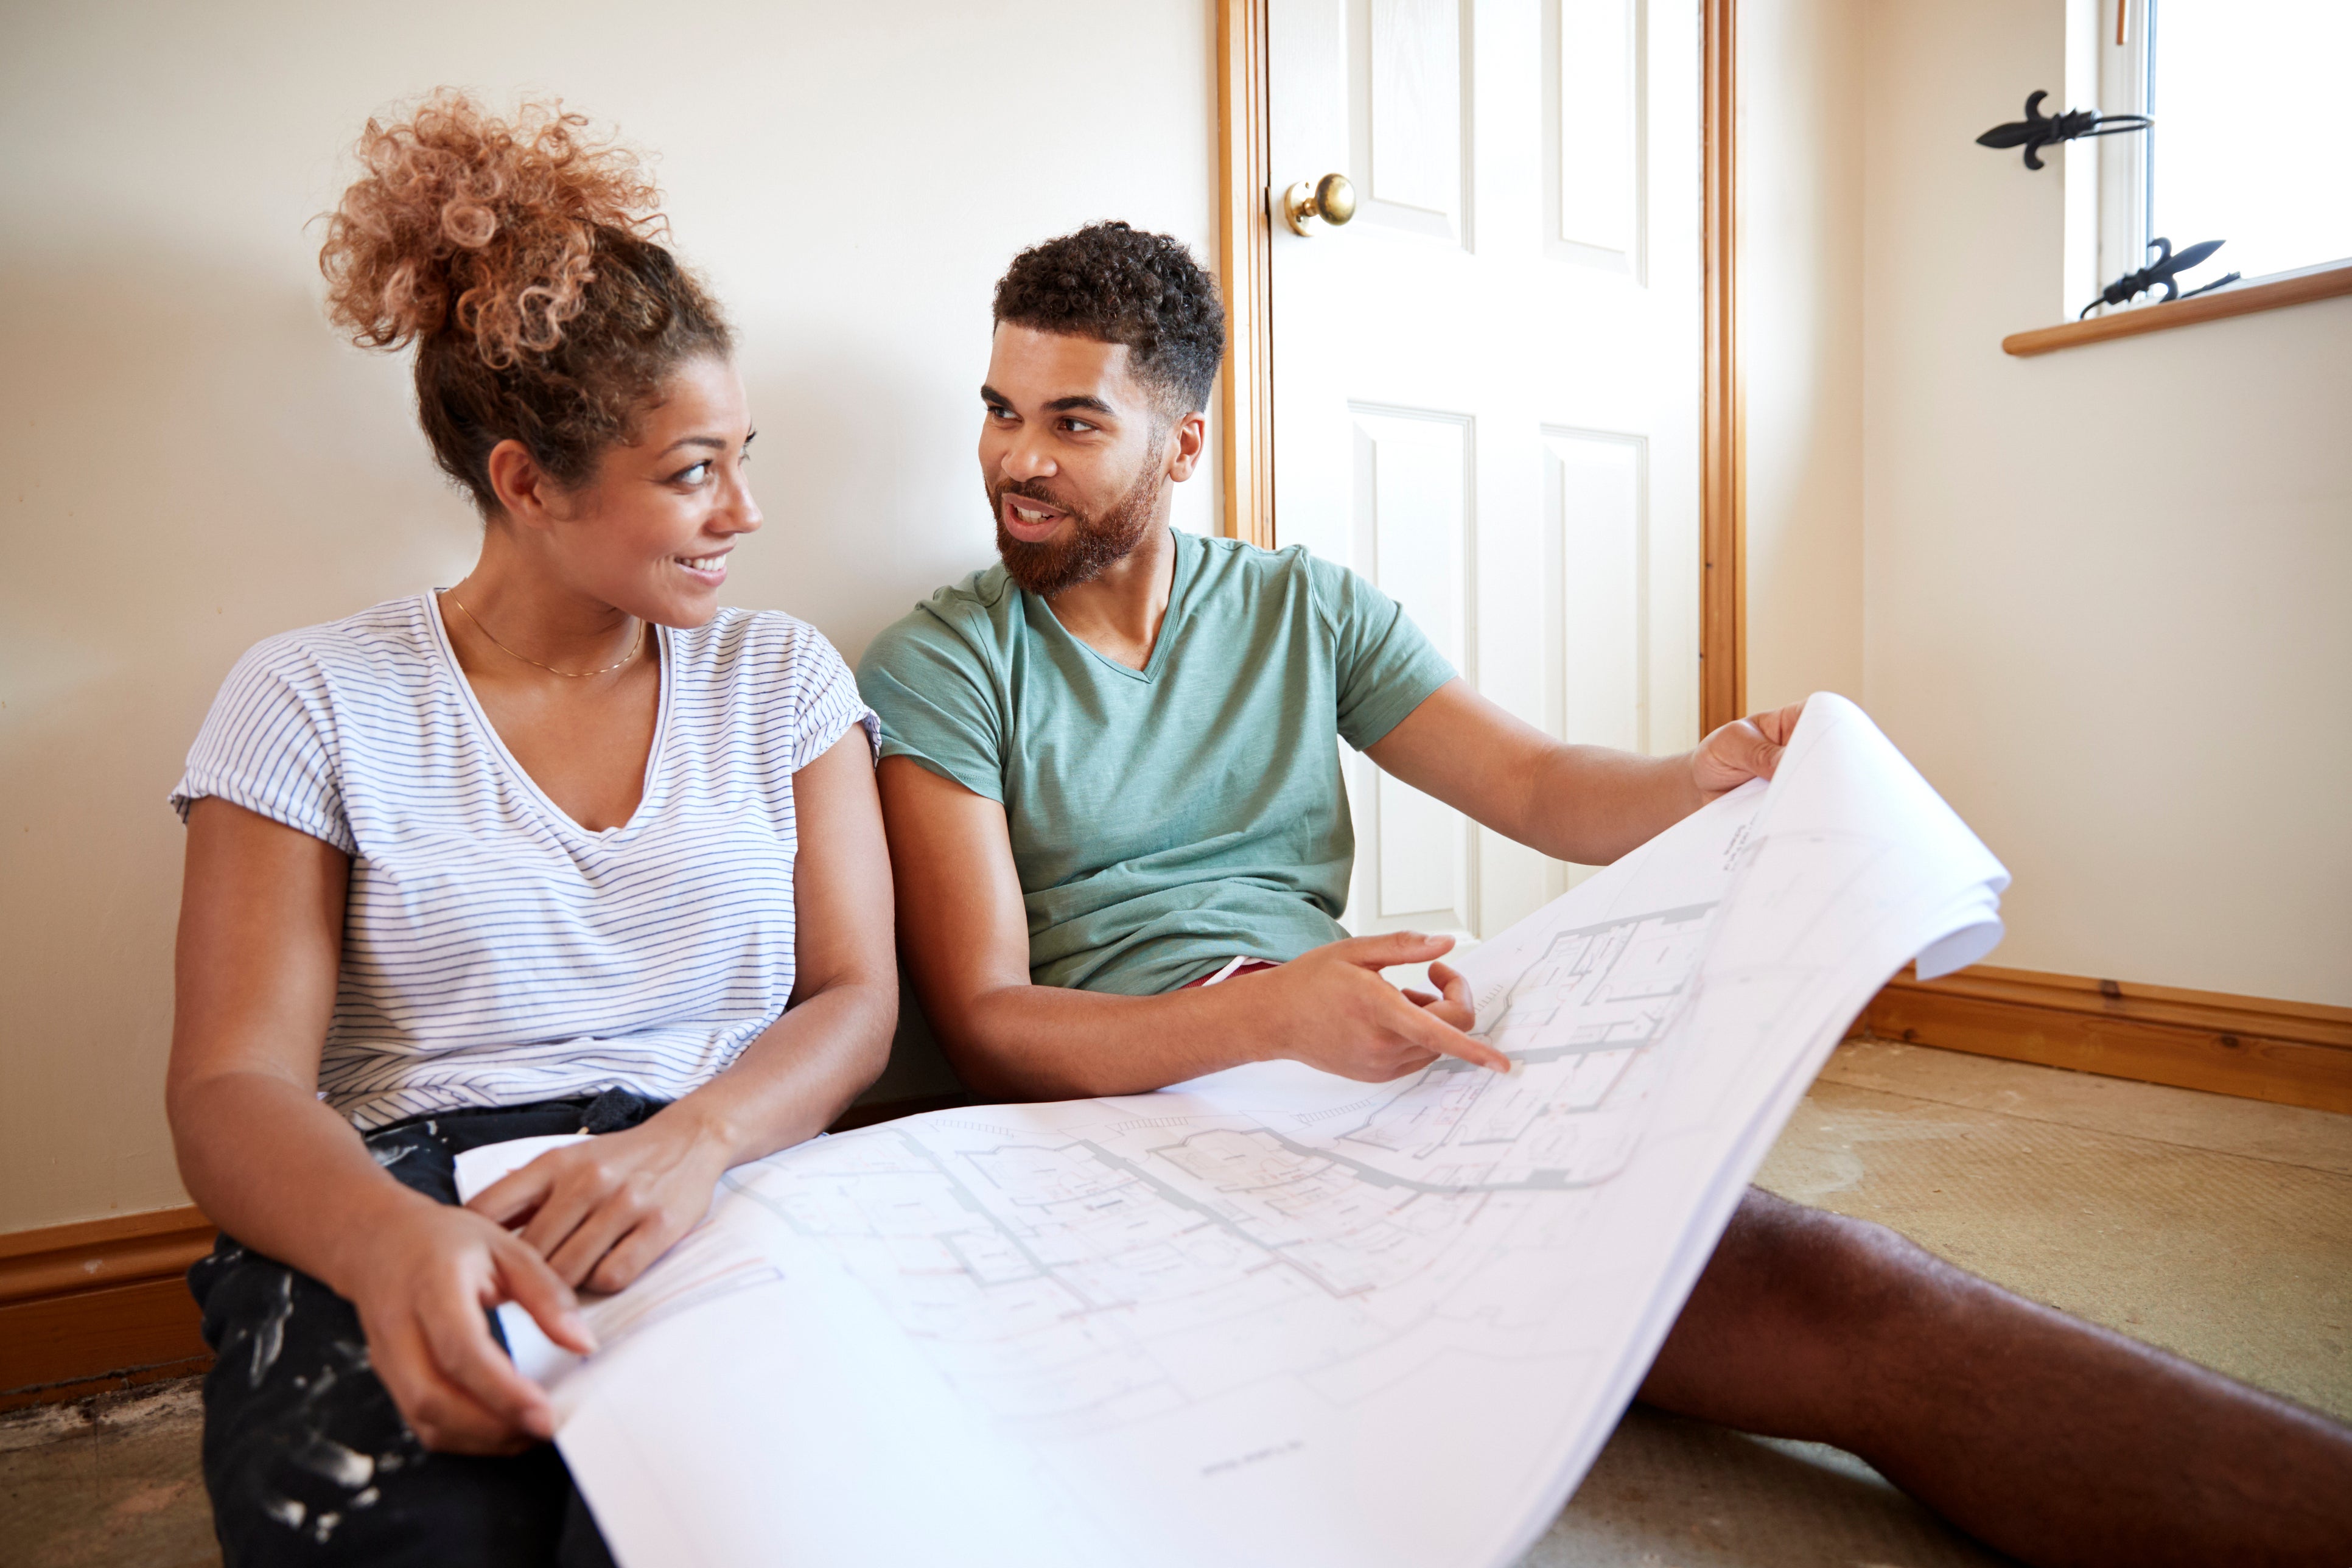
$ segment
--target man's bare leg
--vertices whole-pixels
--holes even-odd
[[[1896,1484],[1973,1535],[2040,1568],[2117,1564],[2352,1564],[2352,1430],[2193,1364],[2013,1295],[1940,1260],[1885,1227],[1814,1210],[1750,1189],[1639,1393],[1652,1405],[1763,1435],[1822,1441],[1858,1454]]]

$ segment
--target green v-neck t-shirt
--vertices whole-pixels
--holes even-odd
[[[1360,750],[1376,742],[1456,672],[1393,601],[1355,574],[1296,547],[1268,552],[1239,542],[1177,532],[1170,604],[1147,666],[1138,671],[1102,656],[1064,629],[1047,602],[1018,587],[1000,563],[941,590],[877,637],[858,667],[859,691],[882,721],[882,756],[902,756],[1003,806],[1027,916],[1034,982],[1124,994],[1156,994],[1214,972],[1236,955],[1281,962],[1339,937],[1354,847],[1338,742]]]

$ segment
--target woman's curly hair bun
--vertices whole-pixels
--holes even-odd
[[[520,440],[543,469],[566,485],[585,482],[604,448],[628,438],[631,424],[677,364],[698,353],[731,352],[731,331],[706,290],[655,237],[666,231],[657,190],[631,150],[591,134],[590,121],[555,102],[526,103],[509,120],[491,116],[463,93],[444,88],[391,123],[370,119],[355,150],[363,171],[329,217],[320,259],[330,318],[365,348],[415,347],[419,418],[440,466],[468,489],[487,516],[499,507],[488,470],[488,455],[503,440]]]
[[[331,219],[320,265],[329,283],[329,316],[364,347],[394,348],[451,328],[469,338],[488,365],[509,366],[525,351],[542,354],[557,346],[564,324],[579,314],[595,260],[597,230],[616,230],[647,237],[661,230],[657,191],[632,150],[591,137],[589,119],[555,102],[525,103],[509,121],[494,118],[462,93],[443,89],[394,124],[370,119],[355,150],[366,174],[348,188]]]

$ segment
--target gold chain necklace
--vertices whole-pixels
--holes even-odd
[[[630,653],[615,663],[591,671],[578,672],[562,670],[520,654],[499,640],[453,591],[447,591],[450,599],[496,647],[522,661],[565,679],[583,679],[616,670],[632,662],[644,650],[650,623],[640,621],[640,636]]]

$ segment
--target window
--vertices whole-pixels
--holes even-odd
[[[2352,258],[2352,122],[2341,87],[2345,62],[2352,57],[2352,6],[2342,0],[2102,0],[2096,103],[2104,111],[2145,111],[2156,121],[2147,133],[2101,139],[2096,154],[2100,215],[2097,269],[2101,285],[2146,264],[2148,239],[2168,237],[2177,251],[2202,240],[2223,240],[2221,250],[2179,279],[2184,292],[2237,271],[2247,282]]]
[[[2228,241],[2214,263],[2253,279],[2352,257],[2352,121],[2347,121],[2342,74],[2352,55],[2352,8],[2339,0],[2149,0],[2147,111],[2158,122],[2149,134],[2147,216],[2151,233],[2168,235],[2178,246],[2208,237]]]

